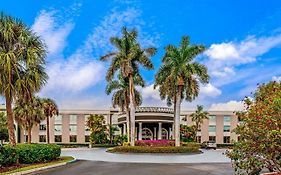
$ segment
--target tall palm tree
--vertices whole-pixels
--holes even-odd
[[[190,116],[192,120],[195,124],[195,136],[197,142],[197,133],[202,124],[204,119],[208,119],[208,115],[210,114],[206,111],[205,112],[202,105],[197,105],[197,108],[194,114],[193,112]]]
[[[15,117],[16,121],[27,131],[28,135],[28,143],[31,143],[31,138],[32,136],[31,131],[33,126],[39,124],[44,118],[44,113],[42,103],[39,97],[33,97],[28,101],[30,102],[27,102],[23,100],[19,100],[17,101],[13,110]]]
[[[127,133],[127,137],[129,143],[130,139],[130,127],[129,100],[129,80],[126,76],[124,79],[120,73],[118,76],[118,80],[113,80],[109,82],[106,88],[106,94],[108,95],[114,91],[113,95],[112,96],[112,103],[113,107],[114,107],[118,106],[121,110],[122,111],[126,113],[126,117],[127,129],[126,127]],[[140,92],[135,89],[135,100],[136,106],[140,106],[142,102],[142,98]],[[139,86],[144,87],[144,82],[141,80],[139,75],[134,77],[134,84]]]
[[[46,129],[46,133],[47,143],[50,143],[50,118],[56,115],[58,115],[59,111],[57,106],[55,102],[52,99],[48,98],[43,98],[42,101],[43,105],[44,115],[46,120],[46,124],[47,128]]]
[[[195,57],[205,51],[205,47],[202,45],[190,45],[189,37],[183,36],[179,47],[168,45],[165,49],[165,54],[162,60],[162,64],[159,70],[156,75],[156,80],[155,87],[159,86],[160,96],[166,98],[171,101],[173,100],[175,112],[175,145],[180,147],[180,132],[179,134],[180,126],[180,106],[183,99],[190,101],[194,100],[198,96],[199,92],[199,82],[204,83],[202,84],[208,83],[209,77],[205,66],[194,61]]]
[[[131,136],[131,146],[135,146],[135,109],[136,105],[135,98],[135,90],[133,77],[136,75],[140,75],[139,67],[140,65],[149,70],[153,69],[153,65],[150,59],[156,52],[156,48],[150,47],[152,48],[142,48],[137,40],[138,32],[137,34],[136,28],[129,32],[126,27],[123,27],[122,32],[122,38],[115,37],[111,37],[110,40],[111,44],[117,48],[117,51],[111,52],[101,57],[102,62],[103,61],[109,60],[107,59],[112,58],[111,64],[107,72],[106,79],[111,82],[116,72],[119,70],[122,76],[129,79],[129,90],[130,108],[131,128],[130,132]],[[142,76],[138,77],[143,81]]]
[[[46,82],[47,76],[44,69],[46,52],[44,45],[40,39],[25,24],[19,20],[1,13],[0,16],[0,92],[5,98],[6,103],[7,119],[9,135],[9,142],[14,146],[16,143],[14,129],[14,120],[12,108],[12,103],[16,98],[20,96],[24,93],[30,98],[31,94],[38,91],[44,84]],[[25,93],[28,91],[30,93]]]

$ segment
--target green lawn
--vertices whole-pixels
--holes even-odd
[[[23,167],[15,169],[14,169],[6,172],[0,173],[4,175],[14,173],[25,171],[37,168],[45,167],[46,166],[55,165],[61,163],[67,162],[73,160],[74,160],[74,158],[70,156],[63,156],[58,159],[60,160],[57,160],[45,163],[39,163],[35,164],[27,165]]]

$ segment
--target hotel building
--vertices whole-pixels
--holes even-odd
[[[55,116],[50,119],[50,143],[71,143],[84,144],[89,142],[89,138],[90,132],[86,125],[87,117],[91,114],[99,114],[104,116],[104,125],[113,125],[117,126],[118,130],[114,135],[122,134],[126,134],[126,116],[115,109],[110,109],[106,110],[60,110],[59,116]],[[174,114],[173,109],[164,107],[139,107],[136,111],[136,122],[135,126],[136,134],[135,136],[137,140],[156,140],[173,138],[173,130]],[[229,143],[233,140],[237,140],[237,135],[231,131],[238,125],[238,117],[231,111],[209,111],[209,119],[205,119],[197,135],[199,141],[201,142],[211,140],[215,141],[218,144]],[[42,143],[46,142],[46,122],[44,121],[32,128],[32,143]],[[181,113],[181,124],[191,126],[193,123],[189,115],[195,111],[187,111],[183,110]],[[23,130],[19,129],[17,138],[18,142],[24,142],[27,140],[27,136]]]

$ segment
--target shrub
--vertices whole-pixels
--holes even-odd
[[[135,142],[135,145],[138,146],[142,146],[157,147],[161,147],[174,146],[175,144],[174,140],[139,140]]]
[[[119,147],[115,147],[107,150],[110,152],[129,153],[198,153],[200,152],[198,147],[188,147],[184,146],[176,147],[172,146],[160,147],[156,147],[138,146],[117,146]]]
[[[16,148],[9,146],[11,145],[6,145],[4,146],[0,146],[0,167],[6,166],[16,163],[16,162],[18,158],[17,152]]]
[[[200,144],[201,143],[191,142],[182,142],[181,145],[187,147],[191,147],[198,148],[199,150]]]
[[[24,163],[28,164],[42,162],[46,162],[57,159],[60,156],[61,150],[60,146],[53,144],[18,144],[16,147],[20,163]]]

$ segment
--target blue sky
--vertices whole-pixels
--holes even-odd
[[[122,26],[138,28],[139,34],[139,41],[144,47],[153,46],[157,48],[158,52],[152,59],[155,67],[153,71],[142,70],[142,74],[147,82],[147,86],[141,90],[144,99],[143,106],[165,106],[165,102],[159,100],[158,91],[153,89],[154,76],[161,63],[161,58],[164,53],[163,48],[168,44],[177,45],[184,34],[190,36],[192,43],[203,44],[208,48],[206,52],[199,56],[196,60],[207,66],[211,79],[210,83],[206,85],[201,85],[200,95],[193,103],[183,102],[183,109],[192,109],[199,103],[212,110],[230,110],[241,109],[241,100],[255,90],[257,83],[267,82],[271,80],[281,81],[281,1],[267,0],[262,1],[250,0],[246,1],[240,0],[230,1],[218,0],[214,1],[202,0],[168,0],[164,1],[156,0],[151,1],[129,0],[99,0],[91,1],[73,0],[52,0],[46,1],[25,0],[17,2],[11,1],[1,2],[0,9],[6,13],[21,19],[31,27],[45,42],[48,48],[47,67],[49,78],[48,83],[38,95],[54,98],[61,108],[75,108],[94,109],[109,108],[111,104],[111,97],[104,94],[106,83],[104,76],[109,64],[99,62],[99,57],[113,49],[109,43],[110,36],[119,36]]]

